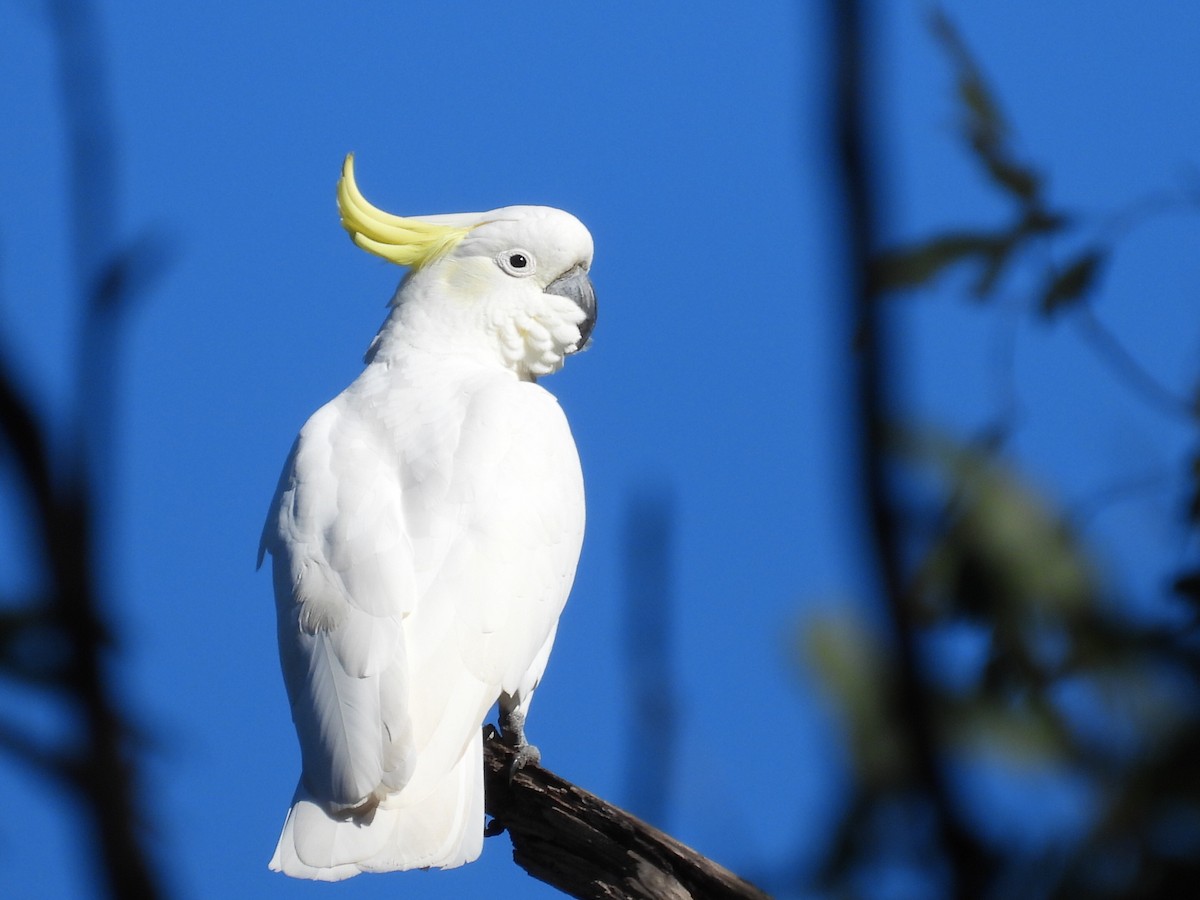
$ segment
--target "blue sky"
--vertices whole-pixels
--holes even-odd
[[[302,421],[354,377],[401,271],[354,248],[338,226],[332,191],[344,153],[353,149],[363,192],[382,208],[405,214],[452,212],[534,202],[571,210],[593,231],[599,319],[593,348],[546,382],[568,412],[584,464],[590,521],[578,577],[529,729],[548,767],[619,804],[625,782],[621,626],[623,512],[639,485],[669,483],[677,507],[675,670],[683,707],[669,832],[735,869],[759,872],[818,855],[846,778],[836,723],[793,652],[795,628],[813,613],[866,597],[843,445],[845,330],[835,274],[820,5],[763,1],[741,12],[686,4],[354,4],[137,4],[123,0],[100,9],[119,149],[119,242],[153,230],[171,249],[166,272],[132,317],[125,341],[106,534],[126,696],[152,740],[146,795],[167,882],[183,897],[305,897],[322,891],[266,871],[300,764],[276,662],[269,577],[253,570],[259,532],[283,459]],[[1053,197],[1084,212],[1108,209],[1195,176],[1200,135],[1200,8],[1027,2],[948,5],[1014,121],[1022,150],[1047,168]],[[7,4],[0,33],[0,109],[14,126],[0,130],[0,337],[42,403],[60,418],[68,404],[74,342],[62,134],[48,32],[34,3]],[[891,235],[913,238],[950,223],[997,221],[1003,213],[954,138],[950,69],[926,32],[921,4],[890,3],[880,16],[875,57],[883,88]],[[1184,435],[1119,390],[1102,407],[1079,401],[1104,374],[1064,328],[1021,330],[1018,381],[1037,386],[1017,448],[1065,503],[1085,497],[1112,475],[1175,465]],[[1166,382],[1196,382],[1196,218],[1169,217],[1138,231],[1112,269],[1103,313]],[[990,370],[977,356],[990,328],[951,283],[930,302],[906,309],[903,373],[911,406],[963,434],[996,408]],[[60,793],[0,759],[0,788],[10,812],[0,824],[0,882],[14,896],[83,897],[91,876]],[[457,872],[361,876],[336,891],[342,897],[553,896],[511,864],[506,839],[491,840],[480,861]],[[1152,496],[1097,524],[1094,537],[1118,565],[1161,552],[1159,537],[1136,528],[1165,502]],[[3,587],[34,584],[11,503],[0,504]],[[54,735],[60,717],[0,683],[0,711]],[[1093,468],[1076,466],[1064,444],[1093,443]]]

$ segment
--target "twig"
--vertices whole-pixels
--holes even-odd
[[[511,836],[514,861],[535,878],[582,900],[767,900],[767,894],[659,830],[539,766],[528,765],[509,780],[514,751],[501,742],[490,727],[485,727],[486,810]]]
[[[1095,228],[1100,243],[1113,244],[1125,237],[1136,228],[1151,220],[1172,212],[1200,209],[1200,192],[1195,185],[1187,185],[1177,189],[1166,189],[1145,195],[1102,217]]]
[[[1071,319],[1076,323],[1083,338],[1096,354],[1106,361],[1113,373],[1133,391],[1141,395],[1145,401],[1166,414],[1190,420],[1195,419],[1199,413],[1195,407],[1162,383],[1124,346],[1114,333],[1105,326],[1088,306],[1083,305]]]

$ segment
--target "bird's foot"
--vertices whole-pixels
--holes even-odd
[[[510,774],[510,778],[527,765],[540,763],[540,751],[535,745],[527,744],[518,748],[511,766]]]
[[[503,742],[515,751],[513,760],[510,766],[508,778],[510,782],[517,772],[530,764],[536,764],[540,762],[540,752],[538,748],[527,741],[524,731],[525,715],[515,709],[504,717],[504,725],[502,737]]]

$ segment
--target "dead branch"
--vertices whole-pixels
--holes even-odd
[[[766,900],[767,894],[663,832],[539,766],[529,765],[509,780],[513,752],[488,725],[485,729],[486,812],[511,836],[514,861],[534,877],[580,900],[679,900],[689,899]]]

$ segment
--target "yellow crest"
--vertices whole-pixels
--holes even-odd
[[[363,197],[355,182],[353,153],[349,153],[345,160],[337,188],[337,199],[342,225],[359,247],[399,265],[419,268],[452,249],[470,232],[471,227],[452,226],[392,215],[376,208]]]

